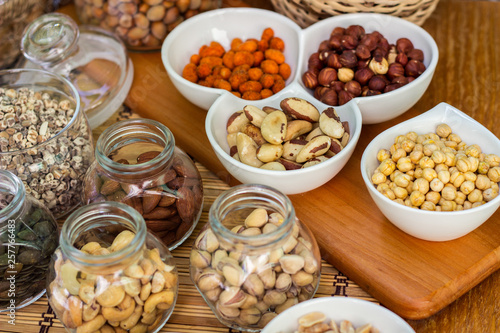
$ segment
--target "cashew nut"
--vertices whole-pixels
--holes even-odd
[[[146,301],[151,293],[151,283],[146,283],[148,284],[143,285],[139,296],[142,301]]]
[[[135,301],[130,296],[126,295],[122,302],[116,307],[102,307],[101,313],[106,320],[117,321],[121,321],[126,319],[131,316],[134,311],[135,307]]]
[[[162,314],[158,314],[155,320],[152,324],[147,327],[148,331],[152,331],[156,330],[156,329],[161,322],[163,317]]]
[[[120,322],[118,321],[107,320],[109,321],[107,323],[115,329],[115,332],[117,328],[122,329],[119,326]]]
[[[150,325],[154,323],[156,319],[157,314],[157,310],[155,309],[151,312],[143,312],[141,322],[147,325]]]
[[[115,329],[112,327],[108,325],[105,325],[100,328],[100,333],[115,333]]]
[[[141,316],[143,312],[143,307],[139,305],[137,305],[134,310],[132,314],[126,319],[120,322],[120,327],[126,330],[130,329],[138,323]]]
[[[141,284],[140,280],[134,278],[126,277],[121,277],[120,282],[122,284],[124,289],[126,293],[132,297],[138,296],[140,294],[141,288]]]
[[[165,287],[166,289],[170,289],[176,287],[177,283],[177,275],[171,272],[165,272],[164,270],[163,275],[165,279]]]
[[[118,326],[116,327],[114,327],[114,332],[117,333],[128,333],[127,331]]]
[[[173,291],[169,290],[165,290],[165,291],[150,295],[148,299],[145,302],[144,307],[144,311],[146,312],[150,312],[154,310],[157,306],[159,303],[163,303],[172,304],[174,300],[175,295]]]
[[[62,318],[61,320],[66,327],[72,329],[76,328],[77,326],[73,321],[69,310],[67,310],[63,312]]]
[[[113,307],[119,305],[123,301],[126,294],[123,288],[119,285],[113,284],[109,286],[107,280],[101,279],[98,281],[98,285],[96,289],[96,299],[102,307]]]
[[[115,252],[120,250],[124,248],[130,244],[135,236],[135,235],[136,234],[129,230],[124,230],[117,235],[113,241],[113,242],[109,248],[108,248],[111,252]]]
[[[158,271],[154,273],[153,278],[151,284],[152,287],[151,292],[153,293],[157,293],[164,289],[165,282],[165,278],[163,274],[159,271]]]
[[[136,303],[137,304],[142,306],[144,305],[144,301],[140,299],[139,295],[135,296],[134,295],[134,299]]]
[[[127,267],[124,271],[124,275],[132,278],[139,279],[143,278],[145,273],[144,274],[144,270],[137,264],[133,264],[133,265]]]
[[[96,251],[100,249],[101,247],[101,245],[97,242],[88,242],[90,243],[86,243],[80,250],[87,253],[92,254]]]
[[[147,259],[144,259],[141,263],[140,265],[143,271],[143,275],[141,278],[141,283],[144,285],[148,283],[150,281],[155,270],[154,264],[153,264],[151,260]]]
[[[84,304],[83,306],[83,310],[82,319],[85,321],[89,321],[95,318],[100,311],[100,306],[95,300],[89,304]]]
[[[157,309],[160,310],[165,311],[163,310],[168,310],[171,306],[171,304],[167,303],[158,303],[157,305]]]
[[[61,266],[61,271],[60,269],[63,285],[63,287],[66,288],[71,295],[78,295],[80,287],[80,282],[77,281],[77,275],[79,271],[70,261],[67,262]]]
[[[79,291],[78,294],[81,300],[87,304],[89,304],[93,301],[95,297],[94,286],[94,281],[90,280],[83,280],[80,285]]]
[[[163,271],[166,267],[165,268],[166,265],[165,264],[160,257],[159,249],[155,248],[148,251],[147,250],[147,255],[153,262],[158,270]]]
[[[67,299],[70,294],[69,293],[66,289],[60,288],[59,289],[58,284],[55,280],[50,283],[49,289],[50,287],[51,297],[49,298],[51,307],[57,312],[61,313],[64,312],[67,306]]]
[[[106,323],[106,319],[101,315],[97,315],[94,319],[90,321],[84,322],[81,326],[77,327],[76,333],[91,333],[96,331],[100,329]]]
[[[68,310],[69,310],[72,322],[77,326],[78,326],[82,325],[83,320],[82,319],[82,302],[79,297],[75,296],[70,296],[68,299]]]
[[[130,333],[146,333],[148,330],[148,326],[144,324],[140,323],[136,325],[129,330]]]

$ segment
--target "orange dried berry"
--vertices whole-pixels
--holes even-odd
[[[196,65],[192,63],[188,63],[184,68],[182,73],[182,77],[191,82],[196,83],[197,83],[198,79],[198,76],[196,72]]]
[[[235,96],[239,98],[241,98],[241,93],[238,91],[231,91],[231,93]]]
[[[211,87],[215,86],[214,85],[214,83],[217,78],[215,75],[210,75],[205,78],[206,86]]]
[[[211,88],[211,84],[210,86],[209,83],[207,81],[203,80],[199,80],[198,83],[198,84],[202,86],[209,87]]]
[[[271,88],[274,84],[275,80],[273,75],[265,73],[265,74],[262,75],[259,81],[265,89]]]
[[[243,83],[249,80],[248,71],[241,69],[237,69],[239,70],[234,70],[230,77],[228,81],[229,81],[233,90],[238,90],[239,86]]]
[[[271,89],[272,89],[273,93],[277,93],[283,89],[285,88],[285,81],[282,79],[275,79],[275,82]]]
[[[236,51],[238,50],[239,45],[243,43],[243,41],[239,38],[234,38],[231,42],[231,46],[230,44],[231,50]]]
[[[222,78],[226,80],[230,77],[231,73],[232,73],[230,69],[226,67],[222,67],[219,74]]]
[[[279,65],[279,72],[278,72],[285,81],[290,77],[291,73],[291,68],[287,63],[283,63]]]
[[[232,69],[235,67],[234,62],[234,57],[235,53],[233,50],[229,50],[231,51],[226,52],[222,58],[223,65],[230,69]]]
[[[208,49],[208,45],[202,45],[199,50],[198,53],[200,55],[201,57],[201,55],[204,51],[207,47]]]
[[[262,86],[260,82],[256,81],[252,81],[250,80],[243,83],[239,86],[239,91],[243,94],[247,91],[254,91],[259,92],[262,90]]]
[[[209,65],[212,69],[213,68],[217,66],[222,66],[223,63],[222,58],[214,56],[208,56],[206,57],[202,57],[200,61],[200,65],[205,64]]]
[[[262,89],[260,93],[262,98],[263,99],[269,97],[273,95],[273,93],[271,89]]]
[[[269,48],[274,49],[276,49],[282,52],[283,52],[285,48],[285,44],[283,40],[279,37],[274,37],[270,40],[269,44]]]
[[[267,40],[267,41],[271,40],[274,36],[274,32],[272,28],[268,27],[263,30],[261,37],[262,40]]]
[[[261,63],[264,59],[264,52],[261,51],[257,51],[253,53],[254,59],[254,66],[260,66]]]
[[[221,57],[224,55],[225,51],[224,47],[218,42],[214,41],[213,40],[210,44],[210,48],[212,48],[212,52],[216,53],[212,55],[216,56]]]
[[[266,59],[261,62],[260,66],[264,73],[273,74],[277,74],[279,71],[279,67],[277,63],[273,60],[270,60]]]
[[[197,74],[199,78],[203,79],[205,78],[212,73],[212,66],[206,63],[202,64],[201,64],[196,67],[196,74]]]
[[[269,41],[267,40],[260,40],[258,43],[258,50],[260,51],[264,51],[269,48]]]
[[[247,40],[238,46],[237,51],[246,51],[252,53],[256,51],[258,47],[258,44],[256,40],[248,39],[250,40]]]
[[[280,51],[276,49],[268,49],[264,51],[264,55],[266,59],[270,60],[274,60],[278,65],[283,63],[285,62],[285,58],[284,54]]]
[[[253,91],[247,91],[241,95],[241,99],[242,98],[246,100],[259,100],[261,99],[261,95],[259,92]]]
[[[199,54],[193,54],[190,58],[190,63],[197,65],[199,64],[201,57]]]
[[[245,64],[251,67],[254,63],[254,59],[253,54],[247,51],[237,51],[234,56],[234,65],[236,66],[245,65]]]
[[[257,81],[262,77],[263,73],[262,69],[257,67],[255,67],[250,69],[249,68],[248,72],[250,80]]]
[[[227,80],[221,79],[216,79],[214,82],[213,87],[216,88],[223,89],[229,91],[231,91],[232,90],[231,85]]]

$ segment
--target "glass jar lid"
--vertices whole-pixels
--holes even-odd
[[[131,87],[133,76],[133,65],[127,54],[124,44],[116,35],[98,27],[84,25],[79,27],[69,16],[58,13],[44,14],[26,27],[20,46],[24,56],[18,67],[31,68],[42,68],[61,75],[69,79],[79,92],[83,109],[87,115],[91,127],[95,128],[108,119],[120,106],[124,101]]]

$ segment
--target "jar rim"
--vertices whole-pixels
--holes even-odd
[[[158,167],[162,168],[166,163],[170,161],[173,155],[175,147],[175,139],[169,128],[157,121],[145,118],[136,118],[134,119],[128,119],[119,121],[105,129],[98,139],[95,148],[95,153],[96,159],[104,170],[109,173],[114,173],[118,172],[127,175],[136,175],[138,176],[142,173],[149,173]],[[127,130],[134,129],[141,129],[145,134],[149,129],[150,134],[154,134],[153,131],[157,130],[156,137],[165,143],[162,151],[155,157],[148,161],[138,164],[125,164],[119,163],[108,157],[109,152],[105,150],[113,140],[119,143],[122,134],[126,134]],[[142,132],[136,132],[139,134]]]
[[[43,142],[35,145],[31,147],[11,151],[3,152],[0,151],[0,156],[4,156],[21,154],[25,153],[30,150],[39,149],[47,145],[60,137],[64,133],[71,129],[83,111],[82,111],[79,94],[75,86],[68,80],[62,76],[42,69],[24,69],[14,68],[16,69],[0,70],[0,78],[5,75],[14,74],[20,74],[24,72],[38,73],[42,76],[50,76],[54,77],[57,81],[61,81],[70,89],[68,90],[72,92],[73,96],[69,96],[70,99],[74,100],[75,104],[74,113],[71,118],[65,126],[57,133],[50,138]],[[16,89],[32,86],[34,85],[31,83],[26,83],[21,87]],[[86,120],[85,115],[82,116]]]
[[[77,266],[97,268],[108,268],[120,264],[120,262],[135,255],[141,255],[141,249],[145,246],[147,230],[145,222],[142,216],[133,208],[121,202],[106,201],[106,202],[93,203],[79,208],[70,215],[63,224],[59,240],[62,252],[66,256]],[[89,226],[96,225],[98,220],[105,220],[110,217],[120,218],[131,222],[128,226],[123,224],[127,229],[136,233],[129,245],[109,254],[101,255],[89,255],[72,245],[77,240],[78,232],[89,230],[84,228],[87,223]]]
[[[25,201],[26,192],[24,186],[22,182],[16,175],[11,172],[7,170],[0,169],[0,179],[4,179],[12,186],[14,191],[10,191],[9,194],[13,194],[14,196],[8,205],[4,208],[0,210],[0,222],[4,222],[5,217],[9,217],[18,210],[20,209],[20,205]]]
[[[240,184],[233,187],[223,193],[216,198],[209,211],[209,222],[215,233],[220,235],[224,239],[229,239],[235,243],[242,243],[246,245],[249,250],[256,250],[268,246],[272,243],[277,243],[286,240],[291,233],[294,225],[296,224],[296,219],[295,210],[291,201],[284,193],[272,187],[261,184]],[[285,214],[282,214],[284,219],[282,223],[274,230],[270,232],[256,235],[243,235],[235,233],[222,224],[220,216],[228,203],[235,203],[234,199],[243,194],[256,194],[255,198],[259,198],[263,201],[269,201],[272,199],[281,206]],[[267,195],[271,199],[266,199]]]

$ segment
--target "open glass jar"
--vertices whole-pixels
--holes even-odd
[[[70,332],[91,332],[118,327],[126,331],[145,332],[157,332],[166,323],[174,308],[178,292],[178,274],[171,255],[167,248],[153,235],[147,231],[143,218],[138,212],[125,204],[114,202],[104,202],[81,207],[68,217],[62,228],[59,247],[52,256],[47,282],[47,294],[49,302],[56,315]]]
[[[9,170],[20,178],[28,193],[45,204],[57,218],[65,215],[80,204],[84,176],[94,157],[92,134],[88,121],[81,108],[78,92],[70,82],[61,76],[44,70],[30,69],[13,69],[0,72],[0,139],[0,169]]]
[[[146,119],[131,119],[118,122],[107,128],[100,136],[96,145],[96,161],[89,169],[85,178],[83,193],[83,200],[85,204],[102,201],[117,201],[125,203],[136,209],[145,219],[147,228],[152,231],[172,250],[182,243],[193,231],[201,214],[203,202],[203,188],[200,174],[190,157],[175,145],[175,138],[169,129],[157,121]]]
[[[16,308],[23,307],[37,300],[45,291],[45,280],[49,265],[49,261],[58,244],[58,226],[52,214],[42,203],[26,193],[23,183],[13,173],[0,169],[0,311],[12,311]]]
[[[193,245],[190,258],[190,272],[192,281],[221,323],[235,329],[254,332],[259,331],[278,314],[297,303],[313,297],[319,284],[321,265],[319,249],[314,237],[296,218],[294,209],[289,198],[282,193],[268,186],[252,184],[246,184],[233,187],[220,195],[212,204],[209,214],[209,222],[201,231]]]
[[[130,50],[159,50],[164,39],[168,33],[185,20],[199,13],[221,7],[221,0],[138,0],[134,1],[124,0],[101,0],[97,1],[75,0],[78,17],[82,23],[96,25],[113,32],[120,36]]]

